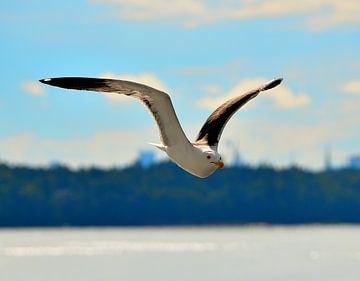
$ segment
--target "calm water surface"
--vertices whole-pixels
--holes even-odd
[[[82,281],[109,281],[118,280],[163,281],[173,280],[177,281],[228,280],[267,280],[286,281],[294,280],[309,281],[314,280],[360,281],[360,226],[345,226],[336,226],[266,227],[267,226],[245,227],[173,228],[65,228],[43,229],[0,229],[0,280],[9,281],[69,280]]]

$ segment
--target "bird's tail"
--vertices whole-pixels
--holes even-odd
[[[166,146],[165,146],[162,144],[148,143],[151,145],[156,147],[161,150],[166,152]]]

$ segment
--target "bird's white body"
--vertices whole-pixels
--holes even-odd
[[[188,172],[196,176],[203,178],[210,176],[219,166],[219,165],[213,163],[218,163],[221,161],[221,157],[215,150],[208,146],[204,145],[204,146],[195,145],[189,144],[191,145],[177,145],[165,147],[165,151],[171,160],[179,166]],[[209,160],[208,157],[212,157]]]

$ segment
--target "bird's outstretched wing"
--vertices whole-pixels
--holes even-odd
[[[275,87],[281,83],[282,78],[278,78],[270,81],[258,88],[241,95],[233,98],[227,101],[217,108],[208,118],[202,127],[197,137],[195,144],[203,144],[211,146],[216,148],[220,139],[222,133],[225,126],[234,113],[250,100],[257,96],[261,92]]]
[[[39,80],[41,82],[50,85],[63,88],[79,90],[83,90],[101,92],[111,92],[133,97],[141,101],[147,107],[154,119],[159,129],[160,137],[163,145],[167,146],[179,144],[190,143],[182,129],[175,112],[170,98],[168,94],[145,85],[133,82],[121,80],[94,78],[70,77],[65,77],[63,78],[51,78]]]

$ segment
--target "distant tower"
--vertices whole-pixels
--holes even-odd
[[[155,161],[155,153],[151,151],[146,151],[144,150],[139,152],[138,161],[141,167],[146,168],[150,167]]]
[[[332,170],[332,162],[331,153],[331,149],[326,147],[324,151],[324,166],[326,171]]]
[[[236,167],[242,166],[241,165],[242,163],[240,155],[238,148],[236,144],[230,140],[227,140],[226,144],[230,149],[232,153],[232,165]]]
[[[290,167],[297,167],[298,165],[296,157],[296,153],[294,152],[290,152],[289,157],[289,163]]]

